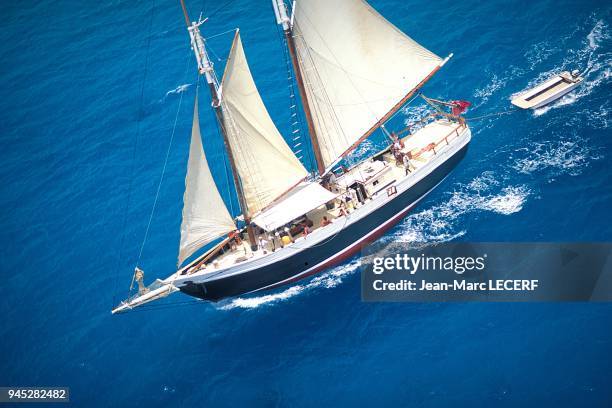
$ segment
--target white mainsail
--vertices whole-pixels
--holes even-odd
[[[307,172],[285,141],[272,121],[256,87],[248,65],[238,30],[237,30],[227,63],[222,81],[222,105],[224,116],[224,126],[235,161],[247,207],[244,211],[250,215],[255,214],[298,183],[307,176]]]
[[[305,84],[306,92],[325,166],[331,165],[365,135],[372,131],[393,111],[399,108],[407,95],[441,65],[442,60],[407,36],[383,17],[364,0],[300,0],[295,3],[293,32],[300,66]]]
[[[225,205],[217,188],[211,173],[204,153],[199,125],[198,100],[196,93],[188,167],[185,181],[184,204],[182,215],[181,236],[178,261],[180,265],[187,258],[200,248],[236,228],[235,224]]]

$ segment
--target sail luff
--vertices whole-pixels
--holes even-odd
[[[202,247],[236,228],[235,224],[225,205],[210,171],[203,148],[199,123],[198,104],[198,98],[196,93],[189,156],[185,181],[184,203],[182,215],[181,236],[178,260],[179,265],[196,251]]]
[[[253,215],[265,207],[287,190],[306,177],[308,173],[286,143],[271,119],[255,84],[248,65],[238,30],[230,51],[221,85],[222,92],[221,107],[223,114],[223,124],[228,138],[229,148],[235,156],[237,170],[244,193],[249,215]]]

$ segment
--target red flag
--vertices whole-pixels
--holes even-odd
[[[458,116],[459,115],[466,111],[469,106],[471,106],[471,102],[458,100],[456,101],[452,101],[452,115]]]

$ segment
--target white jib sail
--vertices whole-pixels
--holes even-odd
[[[235,224],[225,205],[217,188],[207,163],[202,144],[199,123],[197,93],[196,95],[191,140],[187,173],[185,181],[184,204],[182,215],[181,236],[179,255],[178,259],[180,264],[196,251],[212,241],[235,229]]]
[[[329,166],[388,113],[441,63],[441,59],[404,34],[363,0],[300,0],[295,3],[293,31],[301,69],[304,77],[306,91],[325,165]]]
[[[224,115],[224,124],[241,182],[249,215],[255,214],[307,176],[307,172],[285,141],[272,121],[256,87],[248,65],[238,30],[237,30],[222,81],[222,104]]]

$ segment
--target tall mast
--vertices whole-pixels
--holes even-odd
[[[298,61],[297,53],[293,36],[291,21],[288,15],[286,6],[283,0],[272,0],[273,5],[278,24],[282,25],[286,41],[297,83],[311,141],[312,146],[317,164],[317,169],[320,176],[325,172],[325,168],[321,151],[314,124],[310,107],[305,90],[304,81]]]
[[[191,41],[191,45],[195,55],[198,66],[198,70],[201,75],[205,76],[212,99],[212,106],[219,125],[229,160],[234,183],[236,188],[238,198],[244,220],[247,227],[247,231],[250,244],[253,251],[257,246],[254,231],[248,211],[243,189],[239,178],[234,155],[230,146],[223,118],[223,111],[221,105],[220,86],[214,71],[213,65],[206,51],[204,39],[201,34],[199,28],[207,19],[196,22],[190,22],[184,0],[180,0],[181,5],[187,27]]]

